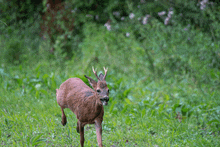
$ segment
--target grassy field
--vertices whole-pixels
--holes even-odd
[[[116,76],[109,66],[109,74],[107,79],[110,90],[110,100],[109,105],[105,107],[105,112],[103,126],[103,141],[105,146],[220,146],[219,129],[219,91],[205,86],[198,87],[194,84],[193,80],[187,77],[183,79],[177,77],[167,80],[153,80],[149,77],[144,77],[130,80],[125,77]],[[79,135],[76,131],[76,120],[75,116],[70,110],[66,109],[68,123],[64,128],[61,124],[61,112],[55,97],[55,90],[62,82],[71,77],[79,77],[85,73],[93,77],[91,69],[84,73],[78,70],[75,75],[73,68],[72,71],[57,69],[55,65],[39,63],[37,67],[27,67],[20,66],[1,68],[1,88],[0,92],[1,122],[1,145],[12,146],[79,146]],[[85,146],[97,146],[95,130],[94,125],[88,125],[85,130],[86,138]]]
[[[103,141],[105,146],[220,146],[219,129],[219,91],[205,86],[197,87],[191,78],[187,78],[182,79],[177,77],[167,80],[153,80],[149,77],[143,77],[139,79],[133,79],[129,80],[126,76],[120,77],[114,74],[109,66],[109,74],[107,79],[110,90],[110,99],[109,106],[105,107],[105,112],[103,126]],[[70,70],[68,69],[62,70],[54,65],[40,63],[35,67],[26,67],[20,66],[1,68],[1,88],[0,92],[1,122],[1,145],[12,146],[79,146],[79,135],[76,131],[76,120],[75,116],[70,110],[66,109],[68,123],[64,128],[61,124],[61,112],[55,97],[55,90],[62,82],[71,77],[80,77],[79,75],[87,74],[93,77],[91,69],[84,73],[79,70],[74,73],[74,69]],[[88,125],[85,132],[86,136],[85,146],[97,146],[95,130],[94,125]]]
[[[110,90],[110,100],[109,105],[105,107],[103,127],[103,144],[107,147],[130,147],[139,146],[137,147],[150,146],[154,147],[161,146],[202,146],[207,147],[216,146],[220,146],[220,87],[219,89],[220,74],[219,67],[215,65],[219,60],[219,43],[214,42],[205,34],[193,28],[188,32],[184,32],[183,27],[170,28],[164,29],[162,25],[148,26],[144,26],[141,28],[145,32],[144,41],[140,42],[136,40],[131,28],[123,31],[108,31],[103,27],[98,27],[94,24],[90,24],[85,26],[84,30],[85,38],[79,46],[80,51],[80,56],[75,54],[73,59],[66,61],[62,56],[57,53],[53,56],[48,53],[50,47],[47,42],[33,36],[29,37],[30,32],[26,31],[25,37],[20,40],[14,32],[9,38],[0,37],[5,56],[1,55],[0,80],[0,126],[1,146],[80,146],[79,142],[80,137],[76,130],[76,124],[77,120],[75,116],[69,109],[65,109],[68,123],[64,128],[61,124],[61,111],[56,101],[56,89],[67,79],[73,77],[78,77],[84,80],[88,84],[88,80],[84,78],[84,74],[94,78],[91,67],[95,66],[99,72],[103,71],[102,67],[106,65],[109,69],[106,81]],[[87,125],[85,131],[85,146],[97,146],[95,129],[94,125]],[[8,49],[19,47],[23,48],[22,62],[9,63],[10,59],[10,53],[8,56]],[[130,31],[130,37],[125,36],[125,31]],[[35,48],[39,51],[34,52],[31,48]]]

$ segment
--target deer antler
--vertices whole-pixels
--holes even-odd
[[[93,72],[98,80],[99,80],[99,77],[97,75],[96,70],[95,72],[93,65],[92,68]]]
[[[105,72],[104,78],[103,79],[105,80],[107,74],[108,68],[106,70],[105,67],[103,67]]]

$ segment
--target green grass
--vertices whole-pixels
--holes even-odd
[[[76,130],[76,117],[70,110],[65,109],[68,123],[64,128],[61,124],[61,111],[56,101],[56,90],[60,85],[64,81],[71,77],[77,77],[81,78],[88,84],[84,74],[95,78],[90,67],[95,66],[101,73],[103,65],[108,67],[107,83],[110,90],[110,100],[109,105],[105,107],[105,111],[103,125],[103,144],[106,146],[119,147],[124,146],[128,147],[157,146],[211,146],[220,146],[220,90],[219,85],[220,81],[219,60],[219,43],[211,40],[206,34],[192,28],[189,32],[184,32],[184,28],[180,26],[166,27],[157,22],[152,21],[152,25],[141,25],[138,31],[144,39],[142,41],[137,38],[132,26],[120,28],[120,24],[117,29],[112,26],[112,31],[107,31],[103,26],[99,26],[91,23],[84,26],[83,32],[85,37],[78,47],[79,55],[74,54],[74,58],[70,60],[65,60],[65,56],[60,54],[61,48],[58,47],[54,54],[48,53],[51,47],[48,42],[40,40],[39,37],[33,36],[29,37],[31,28],[24,31],[22,37],[15,39],[19,32],[12,32],[8,38],[0,37],[2,49],[5,53],[0,55],[1,59],[0,76],[0,133],[2,146],[80,146],[79,142],[80,137]],[[97,146],[96,135],[94,125],[87,125],[85,130],[85,146]],[[17,54],[15,53],[24,48],[18,61],[16,58]],[[126,32],[130,33],[129,37],[124,36]],[[36,39],[31,41],[31,37]]]
[[[159,80],[145,79],[145,81],[129,81],[126,77],[121,79],[115,78],[114,72],[109,67],[109,74],[107,78],[110,89],[110,100],[109,105],[105,108],[105,112],[103,126],[103,144],[106,146],[192,146],[220,146],[219,127],[219,113],[220,109],[219,104],[219,91],[213,91],[209,86],[198,88],[190,78],[180,79],[174,79],[166,80]],[[50,66],[50,64],[45,64],[41,68],[40,64],[35,67],[9,67],[1,68],[1,77],[0,104],[1,110],[0,125],[1,145],[12,146],[79,146],[80,137],[76,130],[76,117],[70,110],[65,109],[68,123],[64,128],[61,124],[61,111],[56,101],[55,90],[66,78],[77,76],[73,73],[69,76],[68,68],[62,72],[66,74],[59,74],[61,70],[55,66]],[[96,135],[94,125],[87,125],[85,131],[85,146],[97,146]],[[182,118],[180,120],[176,118],[179,111]],[[88,70],[85,74],[92,74],[92,70]],[[51,71],[48,73],[49,66]]]

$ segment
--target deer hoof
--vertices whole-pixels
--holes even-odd
[[[77,126],[76,129],[77,133],[81,133],[79,131],[79,127],[77,122]]]
[[[77,133],[81,133],[79,131],[79,128],[76,128]]]
[[[65,126],[67,122],[65,121],[63,122],[62,120],[61,123],[64,127]]]

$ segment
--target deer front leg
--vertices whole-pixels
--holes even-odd
[[[85,141],[84,136],[84,127],[80,121],[78,121],[79,128],[80,134],[80,141],[81,147],[85,146],[84,145],[84,139]]]
[[[66,116],[62,107],[61,106],[62,116],[62,121],[61,122],[63,126],[65,126],[67,122]]]
[[[102,124],[100,123],[103,123],[99,120],[95,120],[95,124],[97,139],[99,147],[103,147],[102,142]]]

